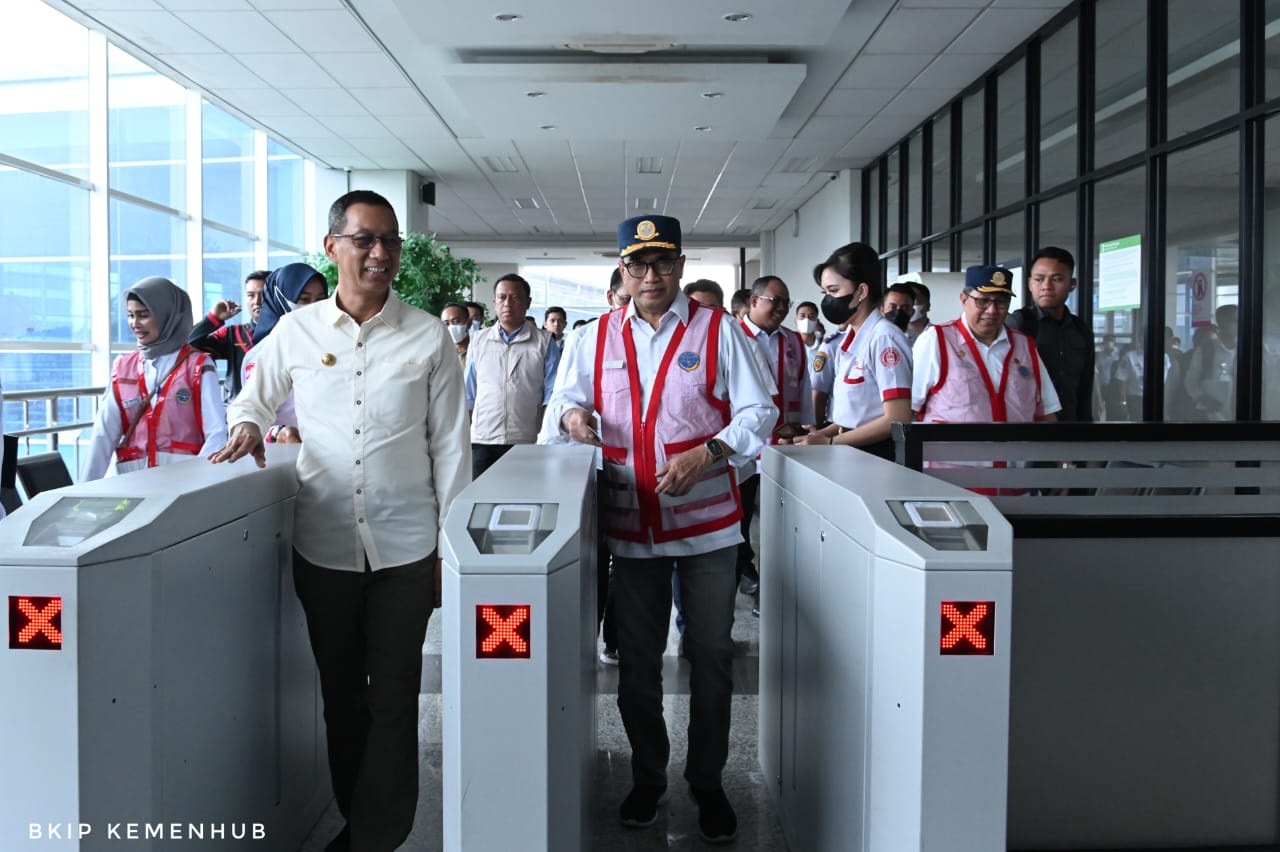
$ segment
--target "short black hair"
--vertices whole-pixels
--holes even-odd
[[[1068,251],[1062,248],[1054,246],[1046,246],[1037,251],[1032,261],[1032,267],[1039,259],[1048,259],[1062,264],[1066,266],[1071,274],[1074,274],[1075,263],[1073,255]]]
[[[247,283],[251,280],[260,280],[264,282],[271,273],[271,270],[255,270],[246,275],[244,283]]]
[[[868,299],[872,305],[880,304],[883,294],[883,283],[882,264],[877,251],[866,243],[853,242],[837,249],[824,261],[814,267],[813,276],[815,282],[821,287],[822,273],[829,268],[833,269],[837,274],[853,283],[855,289],[865,282],[868,287]]]
[[[526,279],[516,273],[506,273],[498,278],[494,284],[495,293],[497,285],[505,281],[510,281],[518,283],[523,286],[524,293],[527,298],[531,298],[531,288]]]
[[[797,316],[800,310],[807,307],[811,309],[816,313],[820,313],[818,307],[813,301],[801,301],[796,307]]]
[[[330,207],[328,217],[328,234],[340,234],[346,223],[346,215],[349,207],[358,204],[366,204],[372,206],[385,208],[395,214],[394,207],[386,198],[378,193],[368,190],[353,190],[339,197]]]
[[[572,328],[575,329],[587,324],[588,321],[584,319],[579,319],[573,322]]]
[[[484,305],[475,301],[467,301],[463,303],[463,307],[469,312],[473,309],[479,310],[482,320],[486,315],[486,310]]]
[[[612,293],[617,294],[622,288],[623,282],[621,268],[617,266],[615,266],[612,271],[609,288]]]
[[[750,289],[751,296],[762,296],[771,282],[776,281],[786,287],[785,282],[779,276],[773,275],[766,275],[756,278]]]
[[[548,320],[551,314],[558,313],[567,321],[567,313],[563,307],[555,306],[549,306],[544,313],[544,323]]]
[[[931,296],[929,288],[924,284],[917,282],[909,282],[909,286],[917,293],[917,301],[921,301],[918,297],[921,292],[923,295],[923,301],[931,304]]]
[[[889,285],[886,289],[886,295],[891,292],[901,294],[909,298],[914,302],[916,297],[912,285],[908,282],[900,282]]]
[[[747,288],[736,290],[731,299],[731,312],[735,314],[749,305],[749,301],[752,294],[751,289]]]
[[[450,308],[455,308],[461,311],[465,315],[469,315],[466,305],[455,301],[451,301],[444,304],[441,309],[440,315],[443,316],[444,311]]]
[[[723,306],[724,300],[723,290],[717,282],[709,279],[698,279],[685,285],[683,289],[684,295],[690,297],[696,293],[708,293],[714,296],[718,304]]]

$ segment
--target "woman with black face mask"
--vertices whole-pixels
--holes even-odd
[[[901,329],[882,315],[879,308],[883,295],[881,262],[876,251],[864,243],[852,243],[837,250],[814,270],[814,280],[825,294],[821,306],[823,315],[834,327],[849,322],[845,332],[824,346],[834,369],[834,384],[831,394],[831,424],[791,441],[797,444],[838,444],[854,446],[892,460],[891,423],[911,420],[912,349]]]

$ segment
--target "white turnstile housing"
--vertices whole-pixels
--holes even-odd
[[[922,850],[989,852],[1005,849],[1010,652],[1011,529],[984,497],[846,447],[769,447],[764,454],[761,492],[761,587],[759,753],[769,789],[777,803],[790,847],[808,852],[904,852]]]
[[[270,447],[265,472],[248,460],[219,466],[198,459],[42,493],[0,524],[0,603],[6,607],[7,642],[0,647],[0,727],[5,771],[0,786],[0,849],[47,848],[50,836],[79,838],[58,849],[184,849],[201,833],[213,848],[297,849],[331,797],[317,676],[290,570],[296,447]]]
[[[446,518],[443,539],[443,817],[445,850],[509,850],[575,852],[589,848],[588,820],[596,733],[595,655],[596,599],[595,461],[592,447],[574,446],[516,446],[455,499]]]

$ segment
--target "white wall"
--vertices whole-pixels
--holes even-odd
[[[817,290],[812,278],[812,268],[826,258],[835,249],[857,239],[861,232],[860,206],[861,170],[845,170],[840,172],[776,230],[762,237],[761,273],[780,276],[789,286],[794,301],[811,299]]]

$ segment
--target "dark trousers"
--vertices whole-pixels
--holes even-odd
[[[490,467],[511,449],[513,445],[492,445],[472,444],[471,450],[472,456],[472,473],[473,481],[477,479]]]
[[[737,546],[736,575],[739,580],[745,576],[754,581],[759,581],[759,574],[754,562],[755,554],[750,542],[750,527],[755,513],[761,476],[757,474],[739,483],[742,511],[742,517],[740,526],[743,542]]]
[[[597,487],[597,629],[600,633],[606,648],[617,651],[616,620],[614,614],[613,591],[613,582],[611,574],[611,554],[608,546],[604,521],[606,516],[604,505],[604,484],[602,478]]]
[[[423,644],[434,597],[434,553],[421,561],[377,571],[356,572],[321,568],[294,551],[294,584],[307,618],[308,630],[321,681],[330,771],[336,802],[350,829],[351,849],[367,852],[393,851],[411,832],[418,797],[418,697],[420,690]]]
[[[665,786],[670,747],[663,711],[662,667],[671,611],[671,569],[674,562],[679,577],[686,626],[684,638],[686,656],[690,664],[690,720],[688,732],[688,755],[684,776],[695,789],[719,788],[728,752],[734,647],[732,636],[736,589],[734,569],[736,546],[694,556],[633,559],[614,556],[614,583],[619,659],[618,705],[632,750],[633,783]]]

